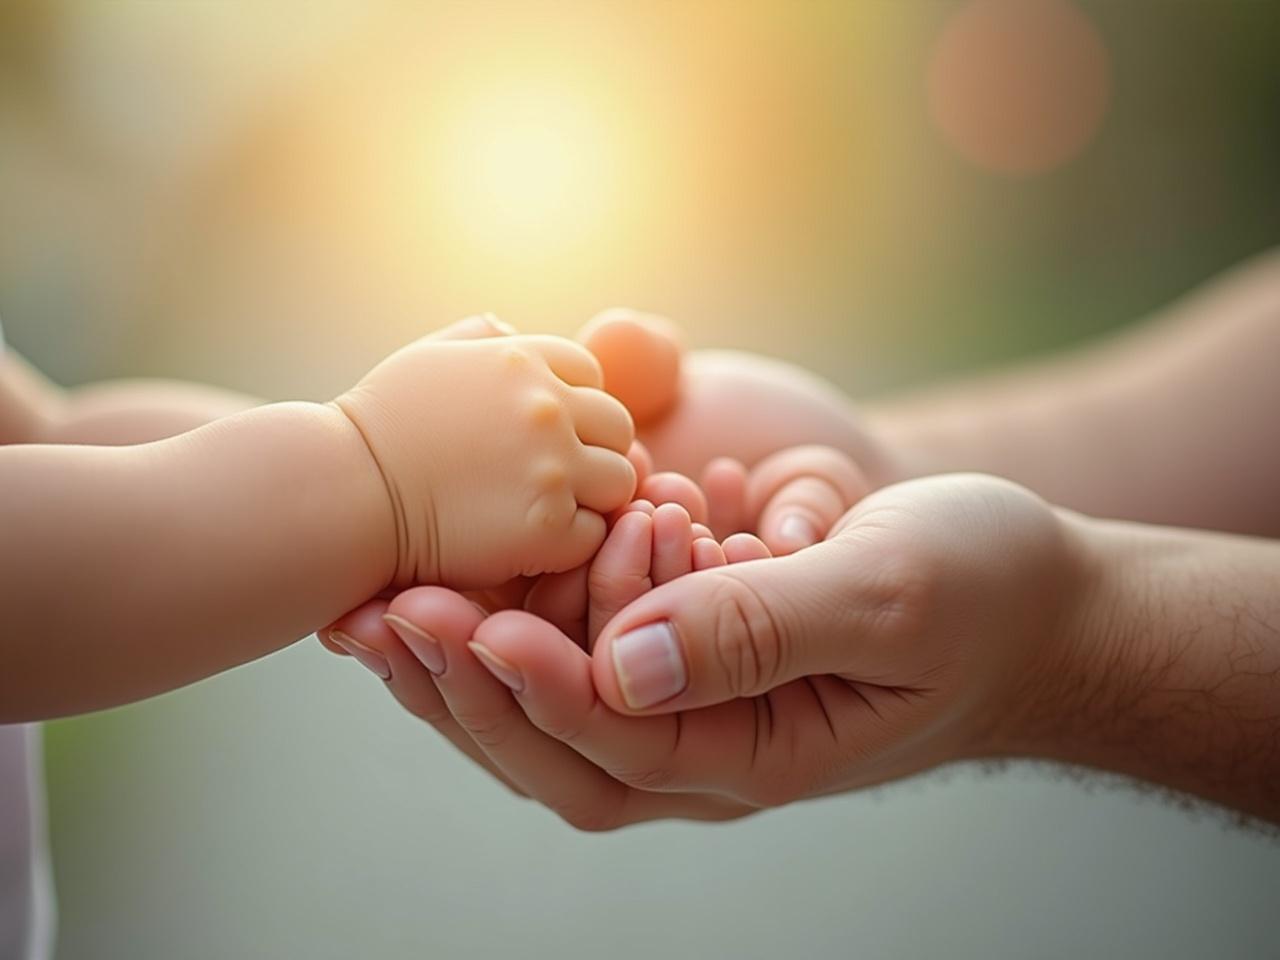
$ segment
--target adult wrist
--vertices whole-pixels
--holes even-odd
[[[1008,672],[979,715],[969,755],[988,758],[1027,757],[1081,762],[1104,714],[1101,704],[1111,699],[1117,658],[1128,654],[1133,638],[1128,635],[1130,584],[1134,571],[1126,556],[1132,547],[1109,525],[1071,511],[1055,508],[1053,514],[1060,527],[1061,559],[1054,574],[1058,590],[1026,633],[1011,642],[1031,648],[1016,670]]]
[[[1206,798],[1271,819],[1280,819],[1280,781],[1275,774],[1275,745],[1280,732],[1274,706],[1280,693],[1280,647],[1275,640],[1275,624],[1280,622],[1280,601],[1273,588],[1280,571],[1280,548],[1265,540],[1080,518],[1089,574],[1055,641],[1053,651],[1024,689],[1019,716],[1006,726],[992,753],[1035,757],[1110,771]]]

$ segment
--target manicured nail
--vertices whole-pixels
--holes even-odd
[[[446,663],[443,647],[436,639],[411,622],[397,615],[384,613],[383,619],[428,671],[437,676],[444,674]]]
[[[341,631],[335,630],[330,632],[329,637],[332,642],[339,646],[363,666],[385,681],[390,679],[392,674],[388,661],[378,652],[360,643],[349,635]]]
[[[616,675],[624,700],[632,709],[642,709],[669,699],[684,690],[687,684],[687,673],[681,649],[671,625],[667,622],[658,622],[644,626],[625,634],[613,642],[612,652]]]
[[[815,544],[819,539],[819,533],[810,520],[801,514],[792,513],[784,517],[779,525],[779,535],[790,542],[808,546]]]
[[[524,678],[516,668],[507,661],[499,657],[486,647],[477,642],[470,642],[467,646],[492,675],[513,691],[517,693],[521,692],[525,685]]]

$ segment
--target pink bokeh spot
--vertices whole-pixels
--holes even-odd
[[[1099,32],[1085,14],[1068,0],[970,0],[946,22],[930,58],[927,82],[930,113],[945,139],[962,155],[986,170],[1018,176],[1054,170],[1080,154],[1097,136],[1109,102],[1111,79],[1109,56]]]

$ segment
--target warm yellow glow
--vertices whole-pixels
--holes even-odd
[[[567,86],[514,84],[460,93],[437,130],[439,162],[431,169],[438,208],[454,225],[456,238],[491,257],[539,259],[561,254],[606,229],[609,212],[618,202],[619,145],[600,103],[593,103],[589,95]]]

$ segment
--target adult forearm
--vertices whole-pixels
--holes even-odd
[[[1273,495],[1280,482],[1280,446],[1273,439],[1275,413],[1280,407],[1280,256],[1272,255],[1246,265],[1137,330],[1060,360],[883,405],[872,411],[871,422],[899,455],[899,469],[906,476],[971,469],[1010,477],[1050,500],[1095,515],[1271,535],[1280,534],[1280,500]]]
[[[395,541],[385,489],[360,435],[333,406],[281,403],[240,414],[169,440],[130,448],[33,446],[0,448],[4,495],[0,500],[0,608],[5,611],[0,678],[0,723],[110,706],[172,688],[263,655],[309,633],[382,588],[389,581]]]
[[[1076,614],[1065,621],[1053,654],[1029,677],[1002,725],[1002,752],[1033,755],[1114,771],[1205,798],[1280,823],[1280,544],[1263,540],[1076,519],[1088,528],[1093,583]]]

